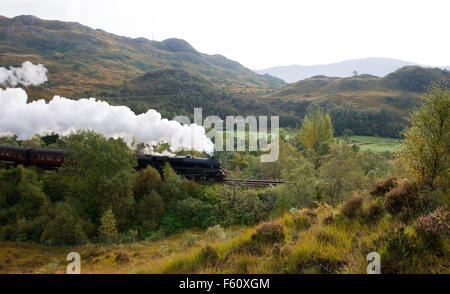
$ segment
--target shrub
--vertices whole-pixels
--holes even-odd
[[[41,236],[41,241],[50,245],[80,245],[86,243],[87,237],[83,227],[83,221],[67,204],[63,203],[57,207],[58,215],[46,225],[44,230]]]
[[[306,208],[304,208],[300,210],[300,213],[304,215],[308,216],[313,219],[317,217],[317,213],[314,210]]]
[[[375,202],[371,202],[368,207],[364,210],[363,214],[366,220],[369,221],[377,221],[383,217],[384,213],[384,208],[379,203],[374,201]]]
[[[414,222],[414,227],[419,237],[420,237],[425,241],[433,245],[437,245],[442,238],[447,238],[450,234],[450,210],[446,207],[439,207],[433,212],[425,216],[420,217]]]
[[[260,226],[257,230],[251,237],[252,241],[256,243],[273,245],[275,243],[283,243],[285,238],[285,234],[284,231],[283,226],[277,223],[273,222],[268,222],[270,223],[265,223]]]
[[[205,235],[207,240],[212,241],[221,241],[225,240],[226,236],[224,229],[219,225],[214,225],[216,226],[210,227],[208,228],[206,233]]]
[[[207,266],[212,266],[216,265],[219,259],[219,257],[216,249],[210,246],[211,245],[207,245],[203,248],[202,248],[199,254],[199,262],[204,265]]]
[[[381,258],[383,265],[382,269],[383,273],[398,273],[409,270],[411,260],[420,250],[420,245],[415,237],[409,233],[407,231],[405,226],[401,226],[393,229],[380,237],[373,242],[377,252],[381,252]]]
[[[99,235],[106,240],[107,243],[110,243],[118,239],[118,232],[116,226],[116,224],[113,212],[112,211],[110,207],[103,215],[101,219],[101,225],[99,229]]]
[[[199,235],[194,234],[188,231],[186,231],[182,236],[182,241],[183,245],[187,247],[191,247],[195,245],[196,245],[197,242],[199,238]]]
[[[334,213],[333,215],[332,213],[327,215],[323,218],[323,221],[322,219],[323,224],[328,225],[332,224],[334,220]]]
[[[372,196],[383,196],[393,188],[396,186],[395,180],[397,179],[391,177],[383,181],[379,181],[375,182],[369,193]]]
[[[358,196],[351,197],[351,198],[347,200],[341,208],[340,211],[343,215],[349,218],[353,218],[358,216],[360,214],[362,206],[363,201],[363,197],[358,195]]]
[[[117,254],[116,252],[115,262],[119,264],[129,263],[130,262],[130,258],[128,254],[125,252],[118,252]]]
[[[422,205],[423,196],[419,192],[418,186],[412,182],[407,182],[402,185],[398,187],[394,188],[386,194],[384,202],[384,206],[386,210],[390,213],[394,215],[398,215],[402,220],[406,220],[418,213]]]
[[[294,215],[294,219],[293,220],[295,225],[297,229],[305,229],[309,228],[312,224],[312,219],[310,216],[303,214],[296,214],[298,215]]]
[[[316,236],[316,237],[318,241],[323,243],[328,244],[336,245],[337,243],[336,236],[329,232],[325,231],[319,231]]]

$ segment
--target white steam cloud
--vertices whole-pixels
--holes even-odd
[[[36,86],[44,83],[48,80],[47,77],[47,69],[42,64],[34,65],[29,61],[25,61],[21,67],[9,67],[9,70],[5,67],[0,67],[0,84],[10,85],[14,87],[19,84],[21,84],[27,87],[31,85]]]
[[[213,142],[206,136],[204,128],[195,124],[183,125],[178,122],[165,119],[156,110],[150,110],[144,114],[137,115],[126,106],[112,106],[105,102],[99,101],[94,98],[82,99],[76,101],[56,96],[49,102],[42,100],[27,103],[28,97],[26,92],[19,88],[7,88],[6,90],[0,89],[0,136],[6,136],[17,135],[19,140],[25,140],[30,139],[36,134],[42,135],[49,134],[53,132],[64,136],[78,130],[92,130],[102,134],[106,137],[116,138],[121,137],[130,145],[134,140],[139,143],[145,143],[153,146],[163,142],[169,143],[173,151],[184,149],[192,149],[211,154],[213,150]]]

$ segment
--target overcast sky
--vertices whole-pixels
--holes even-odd
[[[74,21],[120,35],[132,37],[145,37],[149,39],[160,40],[173,37],[185,39],[199,51],[210,54],[221,54],[252,69],[260,69],[273,66],[295,64],[308,65],[329,63],[350,59],[369,57],[390,57],[432,66],[450,66],[450,1],[446,0],[386,0],[369,1],[365,0],[316,0],[312,1],[256,0],[156,0],[150,1],[120,0],[0,0],[0,15],[11,17],[24,14],[31,14],[44,19],[55,19],[67,21]]]

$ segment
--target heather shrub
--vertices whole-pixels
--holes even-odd
[[[296,228],[299,229],[305,229],[309,228],[312,224],[313,221],[311,217],[307,215],[303,214],[298,214],[294,216],[293,220]]]
[[[255,243],[264,244],[268,244],[272,245],[275,243],[283,243],[285,238],[285,233],[282,225],[272,222],[268,222],[270,223],[265,223],[260,226],[257,230],[251,237],[252,241]]]
[[[128,254],[125,252],[118,252],[117,254],[116,252],[115,262],[119,264],[123,264],[128,263],[130,262],[130,258]]]
[[[205,247],[201,249],[199,255],[198,254],[199,262],[202,264],[206,266],[212,266],[216,265],[219,259],[219,257],[216,249],[210,246],[211,245],[206,245]]]
[[[304,215],[308,216],[313,219],[317,217],[317,213],[314,210],[306,208],[304,208],[300,210],[300,213]]]
[[[446,207],[439,207],[433,212],[425,216],[419,217],[414,223],[414,227],[419,237],[421,237],[423,240],[431,245],[438,245],[441,240],[447,238],[450,234],[450,210]]]
[[[360,213],[362,208],[363,198],[363,197],[358,195],[358,196],[351,197],[351,198],[347,200],[341,208],[340,211],[343,215],[349,218],[353,218],[358,216]]]
[[[390,213],[394,215],[398,215],[402,220],[408,220],[419,212],[422,205],[423,196],[419,192],[417,184],[412,182],[407,182],[402,185],[394,188],[386,194],[385,199],[383,204],[386,210]]]
[[[378,196],[383,196],[393,188],[396,186],[395,180],[396,179],[391,177],[383,181],[378,181],[374,183],[370,191],[369,192],[370,195],[375,197]]]
[[[322,222],[323,224],[328,225],[332,224],[334,220],[334,213],[333,215],[332,213],[327,215],[323,218]]]
[[[363,214],[364,218],[368,221],[377,221],[382,218],[385,212],[383,207],[382,206],[382,205],[377,202],[373,201],[375,202],[371,202],[368,207],[364,209]]]

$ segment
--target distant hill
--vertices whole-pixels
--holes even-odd
[[[380,77],[382,77],[404,66],[413,65],[419,65],[414,63],[401,60],[386,58],[365,58],[361,59],[348,60],[336,63],[320,65],[306,66],[299,65],[281,66],[255,71],[260,74],[268,74],[280,78],[289,83],[294,82],[319,75],[323,75],[333,77],[352,77],[355,70],[360,74],[368,74]]]
[[[239,64],[220,55],[211,55],[200,53],[187,42],[180,39],[168,39],[161,42],[140,38],[135,39],[114,35],[98,29],[96,30],[78,23],[43,20],[33,16],[19,16],[12,18],[0,16],[0,66],[18,65],[27,60],[33,63],[43,63],[49,70],[49,81],[40,89],[31,90],[42,95],[60,94],[70,97],[88,90],[94,93],[111,90],[125,82],[133,80],[148,72],[173,69],[179,69],[203,78],[216,87],[225,87],[231,90],[242,91],[267,91],[267,89],[277,89],[285,84],[282,80],[268,75],[259,75]]]
[[[401,113],[407,111],[416,104],[416,100],[425,92],[427,85],[431,82],[442,82],[450,86],[450,71],[444,70],[437,68],[425,68],[417,66],[405,66],[381,78],[367,74],[354,77],[341,78],[337,77],[328,77],[323,75],[317,76],[299,81],[288,86],[267,96],[271,98],[277,98],[285,100],[302,101],[326,101],[341,104],[350,104],[355,105],[362,109],[375,108],[380,107],[383,103]]]

